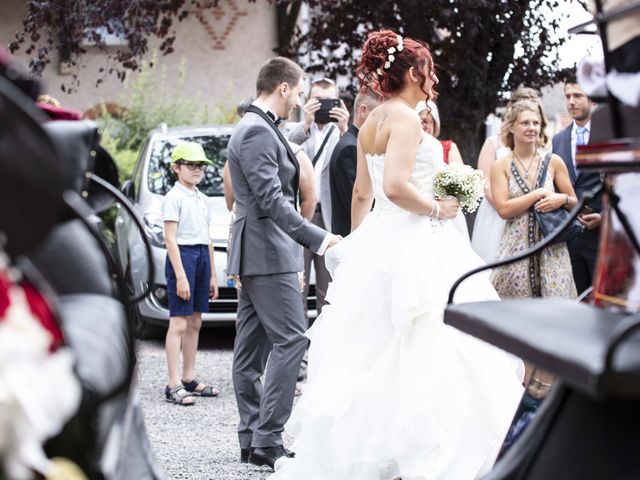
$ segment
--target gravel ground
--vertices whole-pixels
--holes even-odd
[[[163,341],[148,341],[138,342],[138,385],[146,426],[157,460],[169,479],[217,480],[264,480],[270,473],[268,469],[240,463],[236,431],[238,417],[231,377],[233,334],[232,329],[203,329],[196,361],[197,374],[199,378],[220,388],[222,392],[218,398],[198,398],[195,406],[189,407],[174,405],[164,401],[163,390],[167,380],[166,364]],[[285,446],[291,443],[285,437]]]

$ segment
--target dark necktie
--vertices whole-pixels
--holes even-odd
[[[274,115],[271,111],[267,111],[266,113],[269,118],[273,121],[277,128],[282,120]]]

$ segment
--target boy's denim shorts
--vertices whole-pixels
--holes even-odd
[[[189,246],[179,245],[180,254],[182,262],[188,281],[191,295],[189,301],[185,301],[177,296],[176,275],[167,254],[165,266],[165,273],[167,284],[168,301],[170,314],[171,317],[178,316],[187,316],[191,315],[195,312],[208,312],[209,308],[211,268],[210,264],[209,249],[207,245],[201,245]]]

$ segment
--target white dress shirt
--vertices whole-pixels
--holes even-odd
[[[580,127],[574,122],[572,123],[571,138],[571,147],[572,161],[575,173],[579,173],[576,165],[576,161],[577,137],[577,129]],[[588,144],[590,136],[591,119],[584,125],[585,131],[583,135],[584,137],[585,144]]]
[[[331,130],[332,124],[325,124],[321,130],[314,121],[310,126],[309,137],[308,141],[314,146],[314,150],[310,156],[312,161]],[[317,192],[321,192],[321,173],[326,162],[330,161],[330,153],[326,143],[314,166]]]

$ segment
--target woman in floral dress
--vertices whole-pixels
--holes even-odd
[[[509,110],[502,126],[501,139],[510,150],[509,154],[494,163],[491,173],[491,186],[498,214],[507,221],[499,246],[498,258],[512,256],[530,247],[541,240],[542,235],[532,210],[547,212],[562,208],[571,209],[577,201],[566,166],[558,155],[545,156],[541,149],[549,139],[541,128],[541,114],[539,105],[530,101],[519,101]],[[549,297],[574,298],[576,293],[568,251],[565,243],[557,243],[526,260],[495,269],[490,279],[502,299],[509,298]],[[540,185],[544,161],[550,161],[544,184]]]
[[[506,222],[498,250],[498,259],[515,255],[539,242],[543,238],[533,211],[547,212],[562,208],[571,209],[577,201],[565,163],[558,155],[547,154],[541,149],[549,140],[540,125],[544,114],[539,103],[524,100],[515,103],[507,113],[501,129],[501,140],[510,150],[508,154],[494,163],[491,172],[491,187],[497,212]],[[573,298],[577,295],[566,243],[557,243],[522,261],[496,268],[490,278],[501,299],[514,298],[549,297]],[[553,376],[531,364],[525,364],[525,393],[504,445],[503,452],[516,440],[535,415],[543,399],[548,395],[553,383]]]

